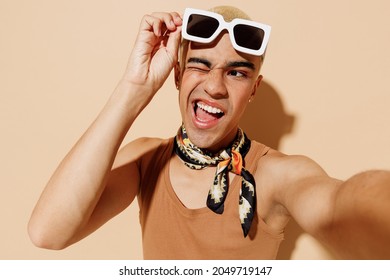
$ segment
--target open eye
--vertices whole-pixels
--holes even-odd
[[[228,75],[240,78],[245,77],[247,77],[246,73],[242,71],[236,70],[230,70],[228,73]]]

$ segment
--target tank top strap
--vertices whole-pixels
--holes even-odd
[[[260,158],[266,155],[270,149],[271,148],[263,144],[253,140],[251,140],[251,147],[249,152],[245,158],[245,168],[251,172],[253,174],[256,172],[258,164]]]

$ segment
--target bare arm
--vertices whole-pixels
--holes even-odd
[[[283,204],[286,210],[306,232],[312,235],[325,245],[336,257],[344,259],[390,259],[390,171],[369,171],[358,174],[343,182],[329,177],[316,163],[305,157],[288,156],[281,160],[280,168],[285,175],[280,177],[278,185],[281,186],[277,194],[277,200]]]
[[[329,231],[325,231],[323,238],[323,243],[328,246],[338,257],[346,259],[390,259],[390,172],[386,171],[367,171],[356,175],[346,181],[339,187],[335,196],[334,209],[334,213]]]
[[[44,190],[31,216],[28,227],[30,237],[35,245],[42,247],[54,249],[60,249],[70,245],[88,234],[129,205],[137,193],[139,180],[138,169],[136,162],[137,158],[142,152],[142,143],[135,143],[126,148],[117,156],[118,150],[127,132],[136,118],[149,102],[157,91],[163,84],[177,60],[181,20],[177,13],[158,13],[143,17],[139,32],[124,75],[107,103],[96,119],[64,158],[52,176]],[[123,154],[129,155],[133,154],[133,158],[123,158]]]

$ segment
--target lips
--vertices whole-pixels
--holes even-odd
[[[217,107],[210,104],[208,104],[203,101],[198,101],[194,103],[194,109],[195,117],[196,121],[202,124],[202,126],[210,126],[212,125],[222,117],[224,116],[224,114],[223,110]]]

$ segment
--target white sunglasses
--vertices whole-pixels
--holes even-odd
[[[248,20],[235,18],[230,22],[225,21],[222,15],[208,11],[189,8],[186,8],[183,17],[182,34],[182,38],[199,43],[211,43],[224,29],[228,30],[233,47],[238,51],[258,56],[264,55],[271,31],[271,26],[264,24]]]

